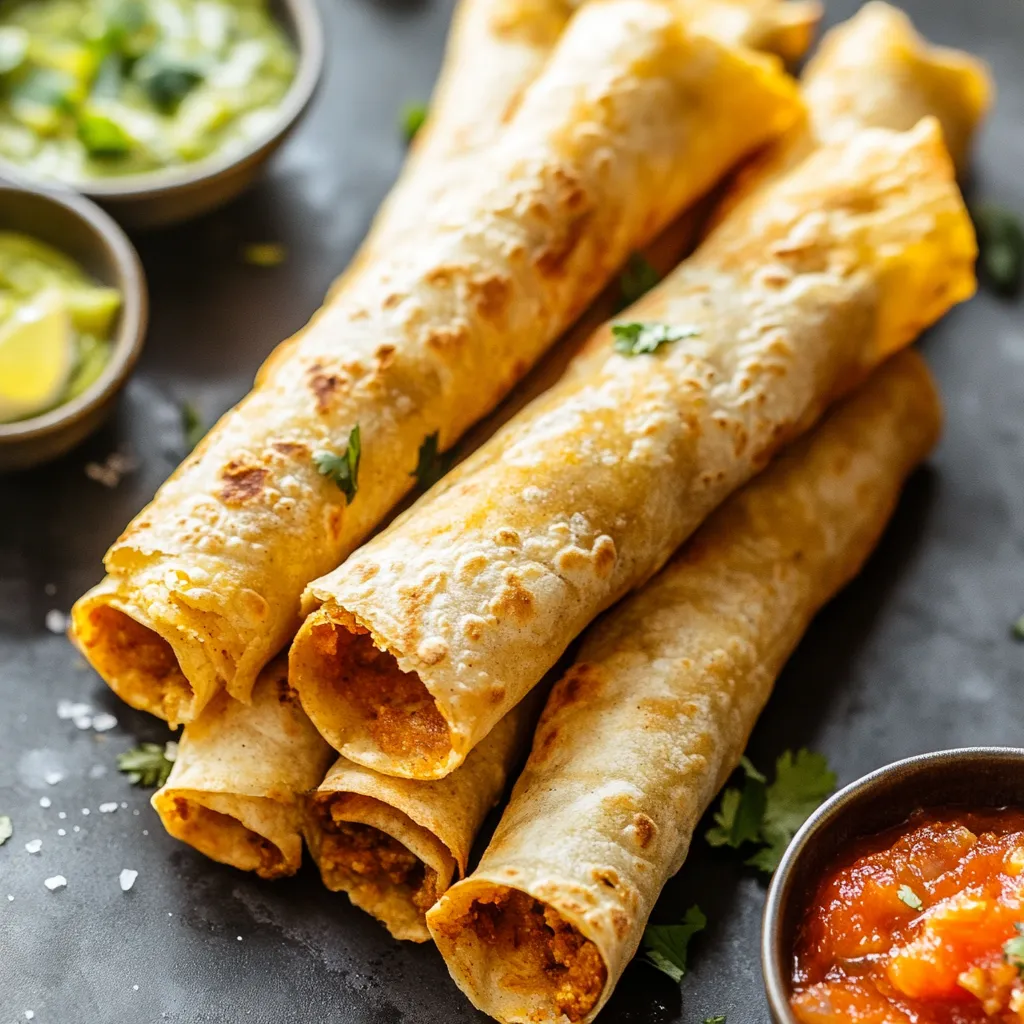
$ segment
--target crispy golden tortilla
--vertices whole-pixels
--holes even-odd
[[[304,716],[295,693],[288,687],[286,662],[283,657],[274,660],[260,673],[250,706],[239,703],[222,691],[207,706],[201,715],[184,730],[175,763],[166,784],[151,799],[167,832],[213,859],[269,879],[294,874],[300,866],[302,849],[302,795],[318,786],[335,755]]]
[[[388,774],[432,779],[447,774],[540,679],[589,620],[651,577],[713,508],[877,366],[974,289],[975,239],[936,120],[926,119],[908,133],[869,129],[825,146],[739,203],[688,261],[621,317],[627,321],[665,325],[675,338],[652,353],[630,356],[614,351],[611,327],[598,332],[558,385],[527,408],[399,519],[333,572],[306,588],[307,618],[290,651],[290,677],[316,727],[345,757]]]
[[[532,752],[491,842],[474,874],[452,887],[426,917],[454,979],[475,1005],[501,1022],[589,1022],[603,1006],[635,951],[661,887],[681,867],[700,816],[737,763],[778,673],[819,607],[860,570],[892,513],[905,478],[935,442],[940,424],[940,403],[921,358],[908,352],[896,356],[820,425],[722,506],[656,578],[590,628],[573,668],[556,684],[537,729]]]
[[[247,702],[259,670],[299,625],[299,598],[306,583],[337,565],[413,485],[419,447],[436,432],[444,449],[491,408],[584,308],[630,252],[647,242],[748,152],[793,124],[801,109],[795,86],[772,60],[686,32],[672,9],[656,0],[592,0],[574,15],[540,74],[526,90],[499,139],[476,159],[474,175],[418,214],[417,223],[363,266],[265,370],[256,389],[220,421],[110,549],[105,562],[109,576],[73,608],[73,637],[98,671],[126,702],[175,722],[190,721],[221,688]],[[358,489],[353,502],[313,464],[316,452],[343,454],[356,425],[362,434]]]

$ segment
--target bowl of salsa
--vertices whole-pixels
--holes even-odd
[[[0,185],[0,471],[24,468],[63,454],[94,430],[103,420],[133,368],[144,341],[147,318],[147,293],[142,268],[134,249],[118,225],[98,207],[82,197]]]
[[[322,31],[314,0],[0,0],[0,167],[7,178],[70,188],[97,201],[128,226],[150,226],[178,221],[217,206],[242,190],[297,122],[313,94],[323,63]]]
[[[965,748],[918,756],[884,767],[845,788],[821,807],[798,834],[775,874],[768,894],[762,937],[762,963],[769,1003],[776,1024],[1021,1024],[1024,1020],[1024,748]]]

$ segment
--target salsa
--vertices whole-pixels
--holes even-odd
[[[72,258],[33,238],[14,232],[0,232],[0,423],[31,417],[77,397],[98,378],[110,359],[111,337],[122,300],[119,290],[95,283]]]
[[[864,840],[819,883],[800,929],[795,954],[791,1006],[798,1021],[808,1024],[1023,1024],[1024,1010],[1024,811],[1008,809],[974,813],[951,810],[918,814],[897,829]]]
[[[0,0],[0,156],[40,176],[75,183],[101,177],[143,173],[196,161],[215,153],[236,152],[266,132],[295,75],[296,59],[292,45],[263,0]]]

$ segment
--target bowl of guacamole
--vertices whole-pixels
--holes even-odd
[[[322,66],[322,32],[313,0],[0,0],[0,163],[6,176],[41,184],[67,186],[100,202],[128,226],[146,226],[181,220],[222,203],[243,189],[298,119],[312,95]]]
[[[136,252],[118,225],[91,201],[77,195],[3,186],[0,190],[0,470],[22,468],[57,456],[73,447],[102,422],[130,373],[143,344],[147,317],[147,295],[143,273]]]

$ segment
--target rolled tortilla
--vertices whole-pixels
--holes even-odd
[[[294,874],[300,866],[302,849],[300,797],[320,783],[335,754],[306,719],[287,681],[287,665],[283,656],[270,663],[259,676],[250,706],[236,702],[223,691],[208,704],[201,716],[184,730],[174,766],[165,785],[151,799],[167,832],[213,859],[269,879]]]
[[[974,288],[975,239],[937,123],[931,119],[905,134],[869,129],[824,147],[738,205],[689,260],[621,318],[664,325],[677,336],[652,354],[626,356],[613,350],[610,327],[598,332],[558,385],[527,408],[399,519],[329,575],[307,587],[305,606],[310,612],[290,651],[290,677],[316,727],[345,757],[388,774],[435,779],[454,769],[498,720],[530,690],[593,617],[652,576],[710,511],[834,401]]]
[[[347,892],[353,904],[380,919],[396,939],[428,941],[425,912],[448,888],[456,871],[464,877],[472,844],[483,819],[503,793],[511,768],[526,751],[539,703],[527,699],[501,721],[458,770],[441,780],[420,781],[388,777],[340,758],[307,801],[305,836],[327,889]]]
[[[698,820],[738,760],[779,672],[819,607],[859,571],[889,518],[907,475],[934,445],[941,418],[938,400],[924,362],[910,352],[898,355],[818,427],[724,505],[654,580],[592,627],[572,668],[555,686],[537,730],[531,754],[490,844],[474,874],[451,888],[427,915],[430,930],[458,985],[477,1007],[502,1022],[590,1021],[603,1006],[637,946],[663,883],[681,867]]]
[[[126,702],[174,722],[191,720],[223,685],[238,699],[248,701],[256,674],[299,625],[299,600],[304,584],[338,564],[411,486],[420,445],[436,432],[444,449],[499,399],[592,298],[619,264],[711,186],[738,158],[793,123],[800,105],[793,85],[771,60],[686,33],[671,10],[655,0],[593,0],[577,12],[496,145],[480,157],[476,174],[443,202],[421,212],[420,225],[368,265],[317,314],[282,358],[272,363],[254,391],[220,421],[110,549],[105,562],[109,575],[73,608],[73,637],[100,674]],[[357,425],[363,451],[353,503],[313,464],[314,453],[343,454]]]

